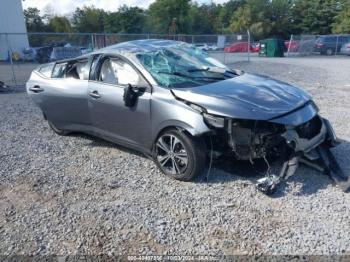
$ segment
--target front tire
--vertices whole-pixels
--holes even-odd
[[[164,174],[174,179],[182,181],[189,181],[202,173],[205,165],[205,146],[204,142],[201,138],[191,137],[183,132],[173,129],[164,132],[159,136],[154,146],[153,157],[157,165]]]
[[[55,133],[59,135],[64,136],[68,135],[70,133],[69,131],[60,129],[55,126],[52,122],[48,120],[48,123],[50,127]]]
[[[329,56],[330,56],[334,54],[334,50],[332,48],[328,48],[326,51],[326,55]]]

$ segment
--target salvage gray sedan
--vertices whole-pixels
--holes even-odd
[[[140,151],[153,158],[160,169],[167,175],[176,179],[187,181],[200,174],[208,163],[209,169],[214,158],[226,157],[253,162],[257,159],[264,159],[268,167],[270,159],[283,159],[280,174],[273,174],[267,168],[266,176],[257,182],[258,189],[266,193],[272,193],[280,182],[294,174],[299,164],[303,163],[327,173],[346,190],[348,186],[348,179],[342,172],[329,149],[337,144],[337,139],[329,121],[318,115],[318,109],[309,95],[297,87],[266,77],[250,74],[229,68],[189,44],[165,40],[138,40],[115,45],[78,58],[43,65],[33,71],[27,85],[27,92],[39,107],[52,130],[60,135],[66,135],[72,132],[85,132]]]

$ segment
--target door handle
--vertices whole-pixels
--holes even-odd
[[[89,92],[89,95],[94,98],[97,99],[101,97],[101,95],[97,92],[99,91],[94,90],[96,91]]]
[[[45,90],[38,85],[36,85],[34,86],[29,88],[29,90],[35,93],[43,92]]]

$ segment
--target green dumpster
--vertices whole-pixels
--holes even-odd
[[[259,56],[267,56],[267,40],[261,40],[259,43],[260,47],[259,52]]]
[[[266,39],[260,41],[260,45],[259,56],[276,57],[283,57],[285,49],[284,40],[280,39]]]

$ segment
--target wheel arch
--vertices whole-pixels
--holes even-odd
[[[193,137],[198,137],[207,133],[213,132],[212,131],[209,127],[205,126],[198,128],[192,126],[187,123],[181,121],[175,120],[173,121],[166,121],[161,124],[154,133],[152,141],[152,150],[156,141],[160,135],[164,132],[168,130],[175,129],[179,130]]]

